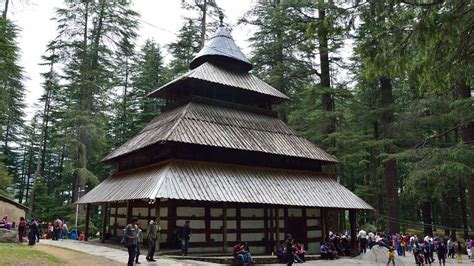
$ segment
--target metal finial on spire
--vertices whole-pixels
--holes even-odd
[[[224,26],[223,22],[224,16],[223,12],[220,10],[219,13],[220,26],[223,27]]]

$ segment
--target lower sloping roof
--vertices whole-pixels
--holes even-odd
[[[280,205],[353,209],[373,209],[372,207],[335,180],[318,172],[302,171],[244,166],[229,164],[174,160],[168,162],[134,171],[123,173],[118,173],[106,179],[75,203],[81,204],[90,203],[99,203],[137,199],[150,199],[161,198],[206,201],[273,204]]]

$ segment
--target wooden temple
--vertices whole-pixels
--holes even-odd
[[[86,215],[88,220],[91,204],[102,205],[104,226],[102,235],[108,234],[119,237],[132,216],[138,217],[145,232],[150,217],[158,216],[161,229],[160,248],[179,249],[176,233],[186,220],[190,220],[193,233],[190,242],[190,252],[229,252],[236,241],[247,241],[254,253],[271,253],[277,243],[288,233],[305,246],[309,254],[317,254],[322,240],[329,230],[338,231],[338,225],[331,221],[332,216],[348,209],[354,240],[356,211],[373,208],[321,170],[323,166],[338,163],[337,159],[307,140],[300,137],[279,118],[271,106],[289,100],[287,96],[250,73],[252,65],[234,42],[227,29],[221,26],[190,64],[190,71],[152,92],[147,96],[164,99],[166,103],[160,114],[149,123],[142,131],[104,158],[102,162],[114,164],[117,171],[78,200],[76,204],[86,204]]]

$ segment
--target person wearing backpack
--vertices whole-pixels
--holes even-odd
[[[128,259],[128,266],[133,266],[133,263],[136,256],[136,252],[138,241],[138,230],[137,226],[138,218],[134,217],[131,218],[131,223],[126,226],[124,230],[124,239],[126,243],[128,251],[129,258]]]

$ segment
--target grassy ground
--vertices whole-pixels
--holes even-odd
[[[60,265],[61,263],[60,259],[56,257],[38,250],[31,246],[24,245],[18,244],[12,244],[0,243],[0,265]]]

